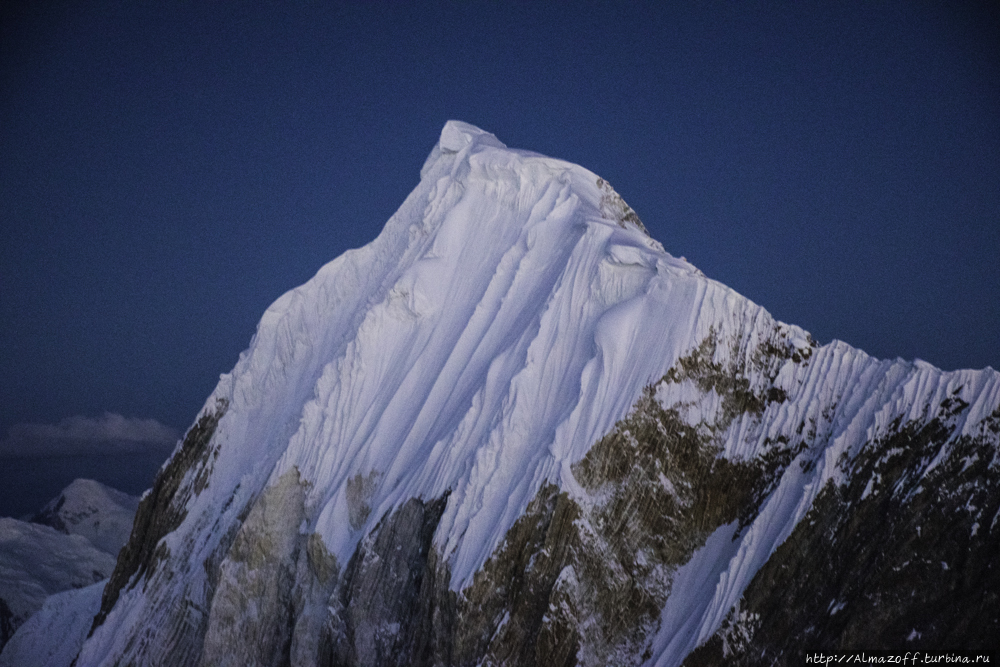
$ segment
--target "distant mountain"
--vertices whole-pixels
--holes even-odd
[[[134,516],[139,504],[139,498],[119,491],[93,480],[77,479],[33,516],[30,521],[50,526],[63,533],[80,535],[86,538],[100,550],[116,555],[127,541],[131,532]]]
[[[131,538],[123,549],[75,665],[607,665],[800,664],[810,650],[989,648],[1000,628],[996,556],[1000,551],[1000,374],[992,370],[945,372],[921,362],[877,360],[837,340],[821,346],[800,328],[775,321],[765,310],[665,251],[608,183],[580,166],[503,146],[494,136],[464,123],[448,122],[422,170],[420,183],[373,243],[343,255],[266,310],[250,347],[219,384],[139,508]],[[82,594],[45,616],[46,623],[78,633],[93,598]]]
[[[76,480],[36,515],[32,523],[9,518],[0,518],[0,648],[5,645],[20,625],[40,609],[49,596],[62,591],[84,588],[108,578],[114,569],[116,555],[128,538],[132,521],[139,499],[119,492],[91,480]]]

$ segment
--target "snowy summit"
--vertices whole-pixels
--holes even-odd
[[[903,646],[916,628],[927,643],[962,636],[965,613],[996,614],[997,601],[963,602],[939,578],[960,576],[952,570],[914,570],[919,596],[890,574],[913,551],[937,562],[950,558],[931,545],[881,534],[887,511],[902,528],[918,525],[976,555],[997,543],[997,435],[1000,431],[1000,378],[993,370],[946,373],[924,364],[874,359],[840,341],[821,346],[799,327],[776,322],[765,310],[665,251],[609,183],[581,166],[507,147],[489,132],[450,120],[421,170],[421,181],[371,244],[340,256],[266,310],[250,346],[220,382],[144,501],[76,664],[222,664],[453,665],[501,664],[667,665],[771,654],[831,644],[865,631],[888,646]],[[854,554],[878,534],[887,550],[860,585],[834,590],[797,558],[817,559],[853,582]],[[975,581],[997,577],[987,560],[971,560],[961,576]],[[890,593],[908,604],[888,614],[872,601]],[[772,582],[794,564],[799,578],[778,587]],[[949,488],[971,489],[960,505]]]

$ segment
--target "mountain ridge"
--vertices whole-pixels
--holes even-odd
[[[827,490],[855,483],[851,462],[903,432],[937,425],[922,476],[963,447],[975,452],[985,490],[979,514],[997,504],[995,422],[1000,420],[1000,377],[994,370],[943,372],[921,362],[879,361],[838,341],[820,347],[802,328],[774,321],[767,311],[664,251],[608,183],[580,166],[507,147],[477,127],[450,120],[421,171],[421,181],[372,244],[344,254],[267,308],[250,347],[218,386],[144,502],[77,665],[164,660],[164,664],[680,664],[701,645],[728,655],[734,637],[755,636],[736,611],[744,593]],[[874,480],[859,503],[885,492]]]

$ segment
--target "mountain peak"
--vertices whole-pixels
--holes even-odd
[[[439,161],[442,156],[453,156],[464,151],[466,157],[484,148],[508,149],[506,145],[499,141],[494,135],[466,122],[455,120],[448,120],[443,127],[438,141],[432,149],[423,166],[420,173],[422,179],[427,178],[428,174]]]
[[[507,147],[491,133],[485,131],[471,124],[456,120],[448,120],[444,126],[440,135],[439,146],[443,152],[458,152],[470,145],[489,146],[502,149]]]
[[[90,479],[76,479],[31,518],[32,522],[47,525],[67,534],[79,534],[91,541],[98,548],[115,555],[129,538],[133,518],[139,502],[139,499]]]
[[[465,123],[449,120],[423,168],[421,181],[375,240],[328,263],[313,279],[271,304],[235,368],[224,376],[138,510],[132,537],[120,557],[79,664],[141,663],[166,654],[174,664],[318,664],[418,664],[417,657],[457,664],[680,664],[684,656],[730,620],[745,589],[764,610],[774,586],[750,582],[789,535],[825,556],[836,550],[817,541],[830,534],[801,520],[815,507],[842,507],[832,489],[849,483],[854,507],[894,486],[880,466],[888,452],[909,451],[913,467],[933,461],[941,473],[986,476],[960,461],[994,461],[1000,427],[1000,377],[995,373],[950,374],[903,362],[881,362],[840,342],[820,347],[801,328],[777,322],[761,307],[668,254],[606,180],[576,164],[506,147],[492,135]],[[996,474],[975,504],[975,529],[942,523],[962,545],[991,522]],[[908,469],[913,487],[926,472]],[[859,562],[844,552],[841,569]],[[876,507],[865,520],[883,521]]]
[[[563,215],[584,224],[613,223],[624,229],[638,230],[646,237],[640,243],[662,253],[664,248],[651,238],[638,216],[606,180],[578,165],[529,151],[509,148],[492,134],[466,122],[451,120],[445,124],[439,141],[429,155],[421,172],[421,179],[431,185],[427,209],[449,210],[451,203],[447,198],[456,194],[448,189],[454,185],[464,189],[472,182],[489,185],[485,189],[478,185],[471,187],[481,192],[480,205],[485,214],[463,209],[464,225],[476,225],[494,220],[497,216],[491,212],[519,207],[524,211],[540,207],[530,215],[515,215],[516,224],[531,225],[545,220],[553,203],[544,193],[557,192],[561,202],[574,210]]]

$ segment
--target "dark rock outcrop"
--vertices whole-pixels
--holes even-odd
[[[181,484],[187,474],[195,470],[199,478],[194,487],[196,491],[207,482],[211,469],[209,444],[217,426],[229,405],[226,401],[220,400],[213,411],[204,413],[186,435],[181,446],[158,473],[152,488],[140,502],[129,541],[119,554],[115,569],[103,594],[101,608],[94,620],[91,632],[101,625],[119,597],[121,590],[131,581],[135,584],[144,575],[155,568],[157,560],[166,557],[166,553],[159,545],[161,539],[179,526],[186,514],[185,505],[191,490]]]

